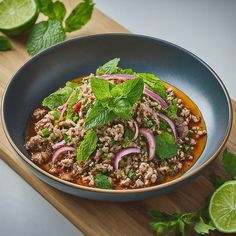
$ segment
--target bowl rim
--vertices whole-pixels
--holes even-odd
[[[232,106],[231,100],[228,92],[223,82],[213,69],[205,62],[197,56],[184,48],[177,45],[168,41],[150,36],[140,34],[122,33],[102,33],[100,34],[96,34],[84,36],[80,36],[61,42],[46,49],[32,57],[27,60],[14,74],[9,81],[5,89],[2,97],[1,108],[1,118],[4,132],[9,142],[18,155],[28,164],[34,169],[49,178],[60,183],[76,189],[94,192],[98,193],[127,194],[137,193],[144,192],[153,191],[167,187],[174,186],[176,183],[184,181],[194,176],[210,164],[218,155],[221,151],[225,145],[229,137],[232,126],[233,119]],[[81,40],[91,39],[96,38],[102,38],[104,37],[137,37],[139,38],[157,41],[176,48],[191,56],[206,67],[214,76],[220,85],[226,97],[229,110],[229,118],[227,128],[222,142],[213,154],[209,158],[209,159],[194,170],[179,177],[169,182],[157,185],[142,188],[134,189],[115,190],[113,189],[103,189],[90,187],[77,184],[67,181],[61,179],[47,172],[38,166],[25,156],[18,148],[14,143],[9,134],[5,123],[4,108],[6,94],[11,84],[14,80],[16,75],[28,65],[41,56],[50,52],[51,49],[55,49],[63,45],[69,44],[74,41]]]

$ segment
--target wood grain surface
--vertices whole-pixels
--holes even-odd
[[[21,162],[7,140],[3,131],[1,123],[0,130],[0,157],[46,199],[53,205],[67,218],[86,235],[107,236],[125,235],[129,236],[136,235],[154,235],[149,229],[148,224],[149,218],[147,214],[147,209],[156,208],[171,211],[190,211],[202,206],[205,198],[210,195],[213,189],[210,180],[210,175],[214,169],[218,174],[225,175],[219,165],[219,161],[215,161],[204,174],[199,177],[192,183],[164,196],[154,198],[142,201],[131,203],[110,203],[88,200],[72,196],[68,194],[59,191],[42,182],[29,171]],[[27,37],[23,36],[11,40],[13,45],[13,50],[8,52],[0,52],[0,96],[2,97],[3,92],[7,84],[16,71],[29,59],[25,46]],[[82,30],[69,34],[68,39],[77,36],[94,34],[98,33],[115,32],[128,32],[126,29],[96,9],[91,20]],[[236,153],[236,103],[232,101],[234,113],[234,119],[232,131],[229,139],[227,145],[230,150]],[[73,0],[63,1],[66,3],[68,11],[78,2]]]

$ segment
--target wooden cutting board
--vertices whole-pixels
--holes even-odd
[[[147,214],[147,209],[156,208],[171,211],[192,211],[203,205],[205,197],[209,196],[213,189],[211,185],[209,176],[214,169],[220,174],[224,174],[219,165],[218,161],[215,161],[204,174],[199,177],[192,183],[164,196],[154,198],[142,201],[131,203],[110,203],[88,200],[72,196],[68,194],[59,191],[42,182],[30,172],[21,162],[14,151],[9,144],[3,131],[1,123],[0,132],[0,157],[46,199],[53,205],[67,218],[86,235],[106,236],[127,235],[154,235],[149,229],[148,224],[149,218]],[[29,58],[25,48],[26,41],[25,36],[12,40],[13,50],[8,52],[0,52],[0,96],[2,97],[3,91],[9,81],[14,74]],[[70,34],[68,38],[84,35],[112,32],[128,32],[126,29],[96,9],[91,20],[81,31]],[[234,119],[232,131],[229,139],[227,145],[230,150],[236,153],[236,103],[232,101],[234,113]],[[66,1],[68,13],[77,2],[70,0]]]

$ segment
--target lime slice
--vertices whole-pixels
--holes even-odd
[[[0,0],[0,31],[11,36],[15,36],[20,34],[30,29],[35,22],[38,16],[38,11],[37,6],[34,0]]]
[[[236,181],[228,181],[216,190],[212,196],[211,199],[209,207],[209,213],[212,220],[216,228],[220,231],[226,233],[236,233]]]

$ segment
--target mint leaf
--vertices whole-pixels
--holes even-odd
[[[99,100],[103,105],[107,105],[109,101],[112,97],[111,92],[111,83],[103,79],[96,78],[92,78],[90,79],[91,83],[92,90],[97,100]]]
[[[112,188],[112,184],[108,176],[101,174],[96,174],[95,179],[95,187],[105,189],[110,189]]]
[[[222,164],[227,173],[233,178],[236,176],[236,155],[232,153],[226,149],[225,149],[223,153],[223,155]]]
[[[53,2],[52,0],[37,0],[37,4],[40,12],[42,12],[44,15],[49,17],[49,19],[54,19],[59,21],[62,22],[66,14],[66,9],[64,3],[60,1]]]
[[[164,86],[163,81],[159,79],[156,75],[147,73],[137,73],[138,76],[142,78],[143,78],[145,84],[154,92],[159,95],[164,99],[166,99],[166,88]]]
[[[3,36],[0,36],[0,51],[6,51],[11,50],[12,47],[11,46],[10,42],[7,37]]]
[[[52,110],[53,110],[59,106],[63,105],[66,102],[73,90],[71,87],[65,86],[64,88],[60,88],[60,89],[51,94],[43,100],[42,105],[47,107]]]
[[[39,23],[35,24],[29,36],[29,38],[27,44],[27,48],[28,52],[30,55],[34,55],[43,50],[55,44],[64,40],[65,38],[65,33],[60,22],[57,20],[50,20],[46,21],[43,21]]]
[[[201,235],[208,234],[210,233],[210,231],[214,231],[216,229],[213,225],[207,224],[203,221],[202,217],[201,216],[199,222],[197,222],[194,228],[194,230],[199,234],[203,234]]]
[[[79,84],[78,83],[70,82],[72,81],[67,81],[66,84],[66,86],[70,87],[74,89],[74,88],[78,88],[79,86]]]
[[[111,74],[116,73],[117,69],[118,69],[118,65],[120,60],[120,58],[115,58],[111,60],[104,64],[104,65],[99,67],[96,72],[96,75]]]
[[[94,8],[94,4],[92,0],[83,0],[83,2],[79,3],[72,11],[70,15],[68,17],[65,22],[65,31],[67,32],[71,32],[79,29],[89,21],[92,15],[92,13]]]
[[[143,93],[144,85],[143,79],[141,78],[133,78],[135,79],[131,79],[124,82],[115,86],[111,91],[112,96],[115,97],[120,98],[124,98],[128,100],[131,105],[134,105],[140,98]]]
[[[106,108],[105,108],[98,102],[97,101],[89,113],[85,121],[85,122],[84,126],[86,130],[89,129],[99,126],[103,125],[116,118],[116,115],[111,111]]]
[[[114,113],[120,118],[128,119],[132,119],[131,118],[132,107],[130,103],[127,99],[121,99],[119,100],[115,103]]]
[[[156,154],[162,159],[169,158],[175,156],[177,153],[178,147],[174,138],[172,135],[166,132],[156,136],[156,141],[157,145]]]
[[[97,133],[93,130],[89,130],[84,137],[84,139],[81,143],[80,145],[77,149],[77,158],[76,158],[78,163],[80,164],[82,161],[85,162],[89,159],[90,155],[95,151],[97,142],[98,140]]]

